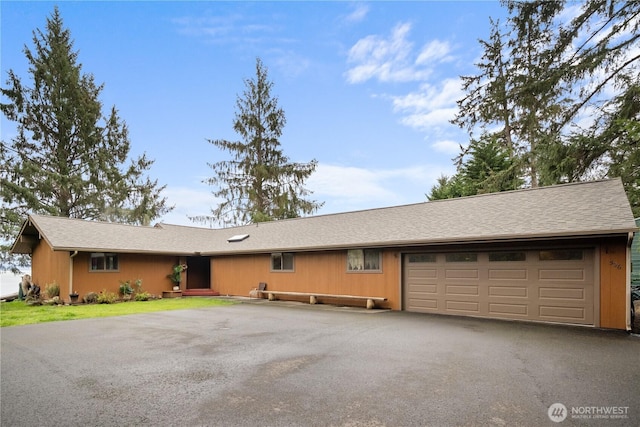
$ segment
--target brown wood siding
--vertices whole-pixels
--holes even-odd
[[[212,288],[224,295],[248,296],[251,290],[257,288],[260,282],[267,282],[267,289],[282,291],[313,292],[328,294],[374,296],[385,297],[389,300],[383,306],[398,310],[400,306],[399,297],[399,253],[394,250],[384,250],[382,254],[382,272],[347,272],[346,251],[332,251],[294,254],[294,272],[271,271],[271,254],[264,254],[213,258],[212,263]]]
[[[167,277],[174,265],[179,262],[179,258],[174,256],[131,254],[118,254],[118,260],[119,270],[112,272],[90,272],[90,253],[79,253],[74,259],[74,289],[82,297],[89,292],[99,292],[105,290],[118,293],[120,282],[130,280],[132,285],[136,279],[142,279],[142,286],[143,290],[155,295],[161,295],[163,291],[171,290],[173,284]]]
[[[626,329],[627,325],[626,319],[627,313],[627,308],[626,301],[627,297],[626,290],[626,249],[627,251],[626,242],[620,241],[613,241],[602,243],[600,250],[600,324],[603,328]]]
[[[60,286],[60,298],[68,300],[69,278],[69,269],[70,265],[69,258],[70,252],[54,252],[45,240],[40,240],[39,244],[34,248],[32,256],[32,272],[31,274],[33,282],[41,287],[42,291],[46,290],[46,285],[56,283]]]

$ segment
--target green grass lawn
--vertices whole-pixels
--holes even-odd
[[[110,304],[89,304],[54,306],[28,306],[22,301],[16,301],[0,303],[0,327],[79,319],[88,318],[105,317],[173,310],[229,305],[235,303],[231,301],[212,298],[188,297],[190,298],[174,298],[145,301],[134,301]]]

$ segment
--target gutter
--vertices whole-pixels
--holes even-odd
[[[73,293],[73,259],[77,254],[78,256],[78,252],[76,249],[71,255],[70,253],[69,261],[70,259],[69,272],[69,294]]]
[[[627,331],[632,331],[631,323],[632,319],[631,318],[631,272],[632,264],[631,266],[632,245],[634,237],[634,233],[629,231],[628,236],[628,240],[626,252],[626,314],[626,327]],[[636,316],[640,315],[640,314],[636,313]]]

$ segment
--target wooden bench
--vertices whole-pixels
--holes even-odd
[[[348,295],[328,294],[284,291],[262,290],[257,290],[258,294],[266,294],[270,302],[276,300],[278,295],[301,297],[309,297],[309,304],[316,304],[319,297],[320,298],[347,299],[354,300],[361,300],[366,301],[366,309],[374,309],[376,302],[383,302],[388,299],[381,297],[362,296]]]

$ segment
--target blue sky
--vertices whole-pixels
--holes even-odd
[[[315,199],[326,203],[318,214],[339,212],[421,202],[440,175],[455,172],[451,159],[458,153],[458,145],[468,142],[466,133],[448,122],[456,112],[456,102],[462,95],[458,76],[476,73],[473,63],[482,55],[477,39],[488,37],[490,17],[504,19],[506,12],[497,2],[462,1],[360,2],[202,2],[91,2],[58,2],[65,24],[71,31],[84,73],[92,73],[98,83],[106,84],[101,96],[105,111],[114,104],[129,128],[133,156],[146,152],[155,162],[149,175],[167,186],[164,194],[176,209],[159,220],[170,223],[192,225],[187,216],[207,214],[216,203],[209,186],[201,182],[213,174],[207,164],[228,158],[205,139],[238,139],[232,128],[236,98],[244,89],[243,79],[254,77],[256,56],[262,58],[287,119],[281,140],[283,151],[294,161],[318,160],[318,169],[306,182]],[[1,67],[3,88],[10,68],[29,84],[23,46],[32,47],[32,30],[44,28],[55,2],[1,1]],[[2,116],[1,138],[8,142],[15,134],[15,127]]]

